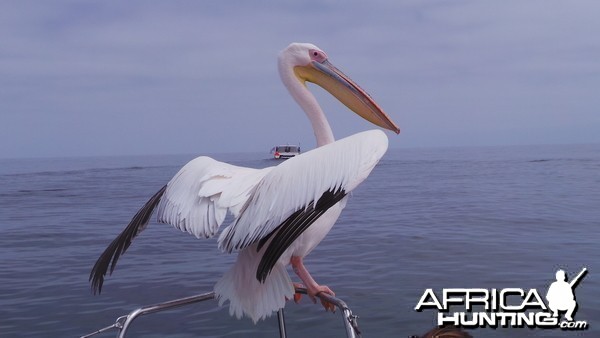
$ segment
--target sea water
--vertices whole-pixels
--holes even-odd
[[[364,337],[405,337],[426,332],[436,325],[437,310],[414,311],[415,307],[425,289],[462,288],[536,288],[543,296],[560,267],[571,277],[587,266],[589,272],[575,290],[579,307],[574,318],[587,321],[589,329],[581,332],[519,328],[484,328],[468,330],[475,337],[549,337],[600,336],[600,145],[565,145],[415,149],[391,149],[367,180],[353,192],[343,213],[326,239],[304,260],[316,280],[332,288],[359,317],[358,322]],[[119,234],[137,210],[187,162],[197,155],[177,156],[109,157],[0,160],[0,337],[78,337],[114,323],[115,319],[141,306],[210,291],[236,257],[219,252],[215,239],[201,240],[153,220],[122,257],[113,275],[106,279],[101,295],[92,295],[88,280],[90,269],[104,248]],[[230,318],[227,307],[218,307],[216,301],[210,301],[137,319],[130,332],[130,337],[279,337],[276,315],[255,325],[250,320]],[[285,309],[288,337],[344,337],[341,314],[326,313],[321,306],[312,304],[305,295],[300,304],[288,303]],[[213,157],[238,165],[260,168],[279,164],[264,154],[221,154]],[[114,337],[115,331],[100,336]]]

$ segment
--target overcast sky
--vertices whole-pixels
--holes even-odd
[[[276,65],[276,54],[291,42],[312,42],[327,52],[331,61],[370,93],[403,131],[397,136],[388,132],[391,147],[588,143],[600,143],[600,1],[475,1],[318,1],[271,1],[4,1],[0,3],[0,158],[99,155],[158,154],[193,154],[246,151],[268,151],[275,143],[300,143],[307,149],[316,144],[308,120],[280,83]],[[310,86],[324,107],[337,138],[374,128],[316,86]]]

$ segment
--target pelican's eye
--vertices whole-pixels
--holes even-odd
[[[309,55],[311,60],[314,61],[321,63],[328,59],[324,52],[315,49],[311,49],[310,51],[309,49]]]

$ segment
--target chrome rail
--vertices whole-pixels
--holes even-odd
[[[112,329],[118,329],[117,338],[124,338],[133,321],[140,316],[168,310],[208,300],[215,299],[215,292],[211,292],[173,300],[157,304],[142,307],[135,310],[126,315],[118,317],[114,324],[101,329],[86,335],[81,336],[81,338],[86,338],[94,336]],[[360,338],[361,334],[357,322],[358,316],[354,315],[345,302],[336,297],[321,293],[316,296],[335,305],[340,309],[346,333],[347,338]],[[280,338],[286,338],[287,336],[283,308],[278,311],[278,318]],[[296,293],[307,294],[306,288],[296,288]]]
[[[361,333],[358,327],[358,316],[353,314],[351,310],[344,301],[336,297],[323,293],[318,293],[317,297],[335,305],[341,310],[344,326],[346,330],[346,336],[349,338],[362,338]],[[307,290],[304,288],[300,288],[296,287],[295,291],[298,293],[307,294]],[[279,310],[282,311],[283,309]]]

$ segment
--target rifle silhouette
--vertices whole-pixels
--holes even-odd
[[[572,289],[575,288],[580,281],[587,273],[587,268],[584,267],[580,273],[574,278],[571,280],[569,284]]]

